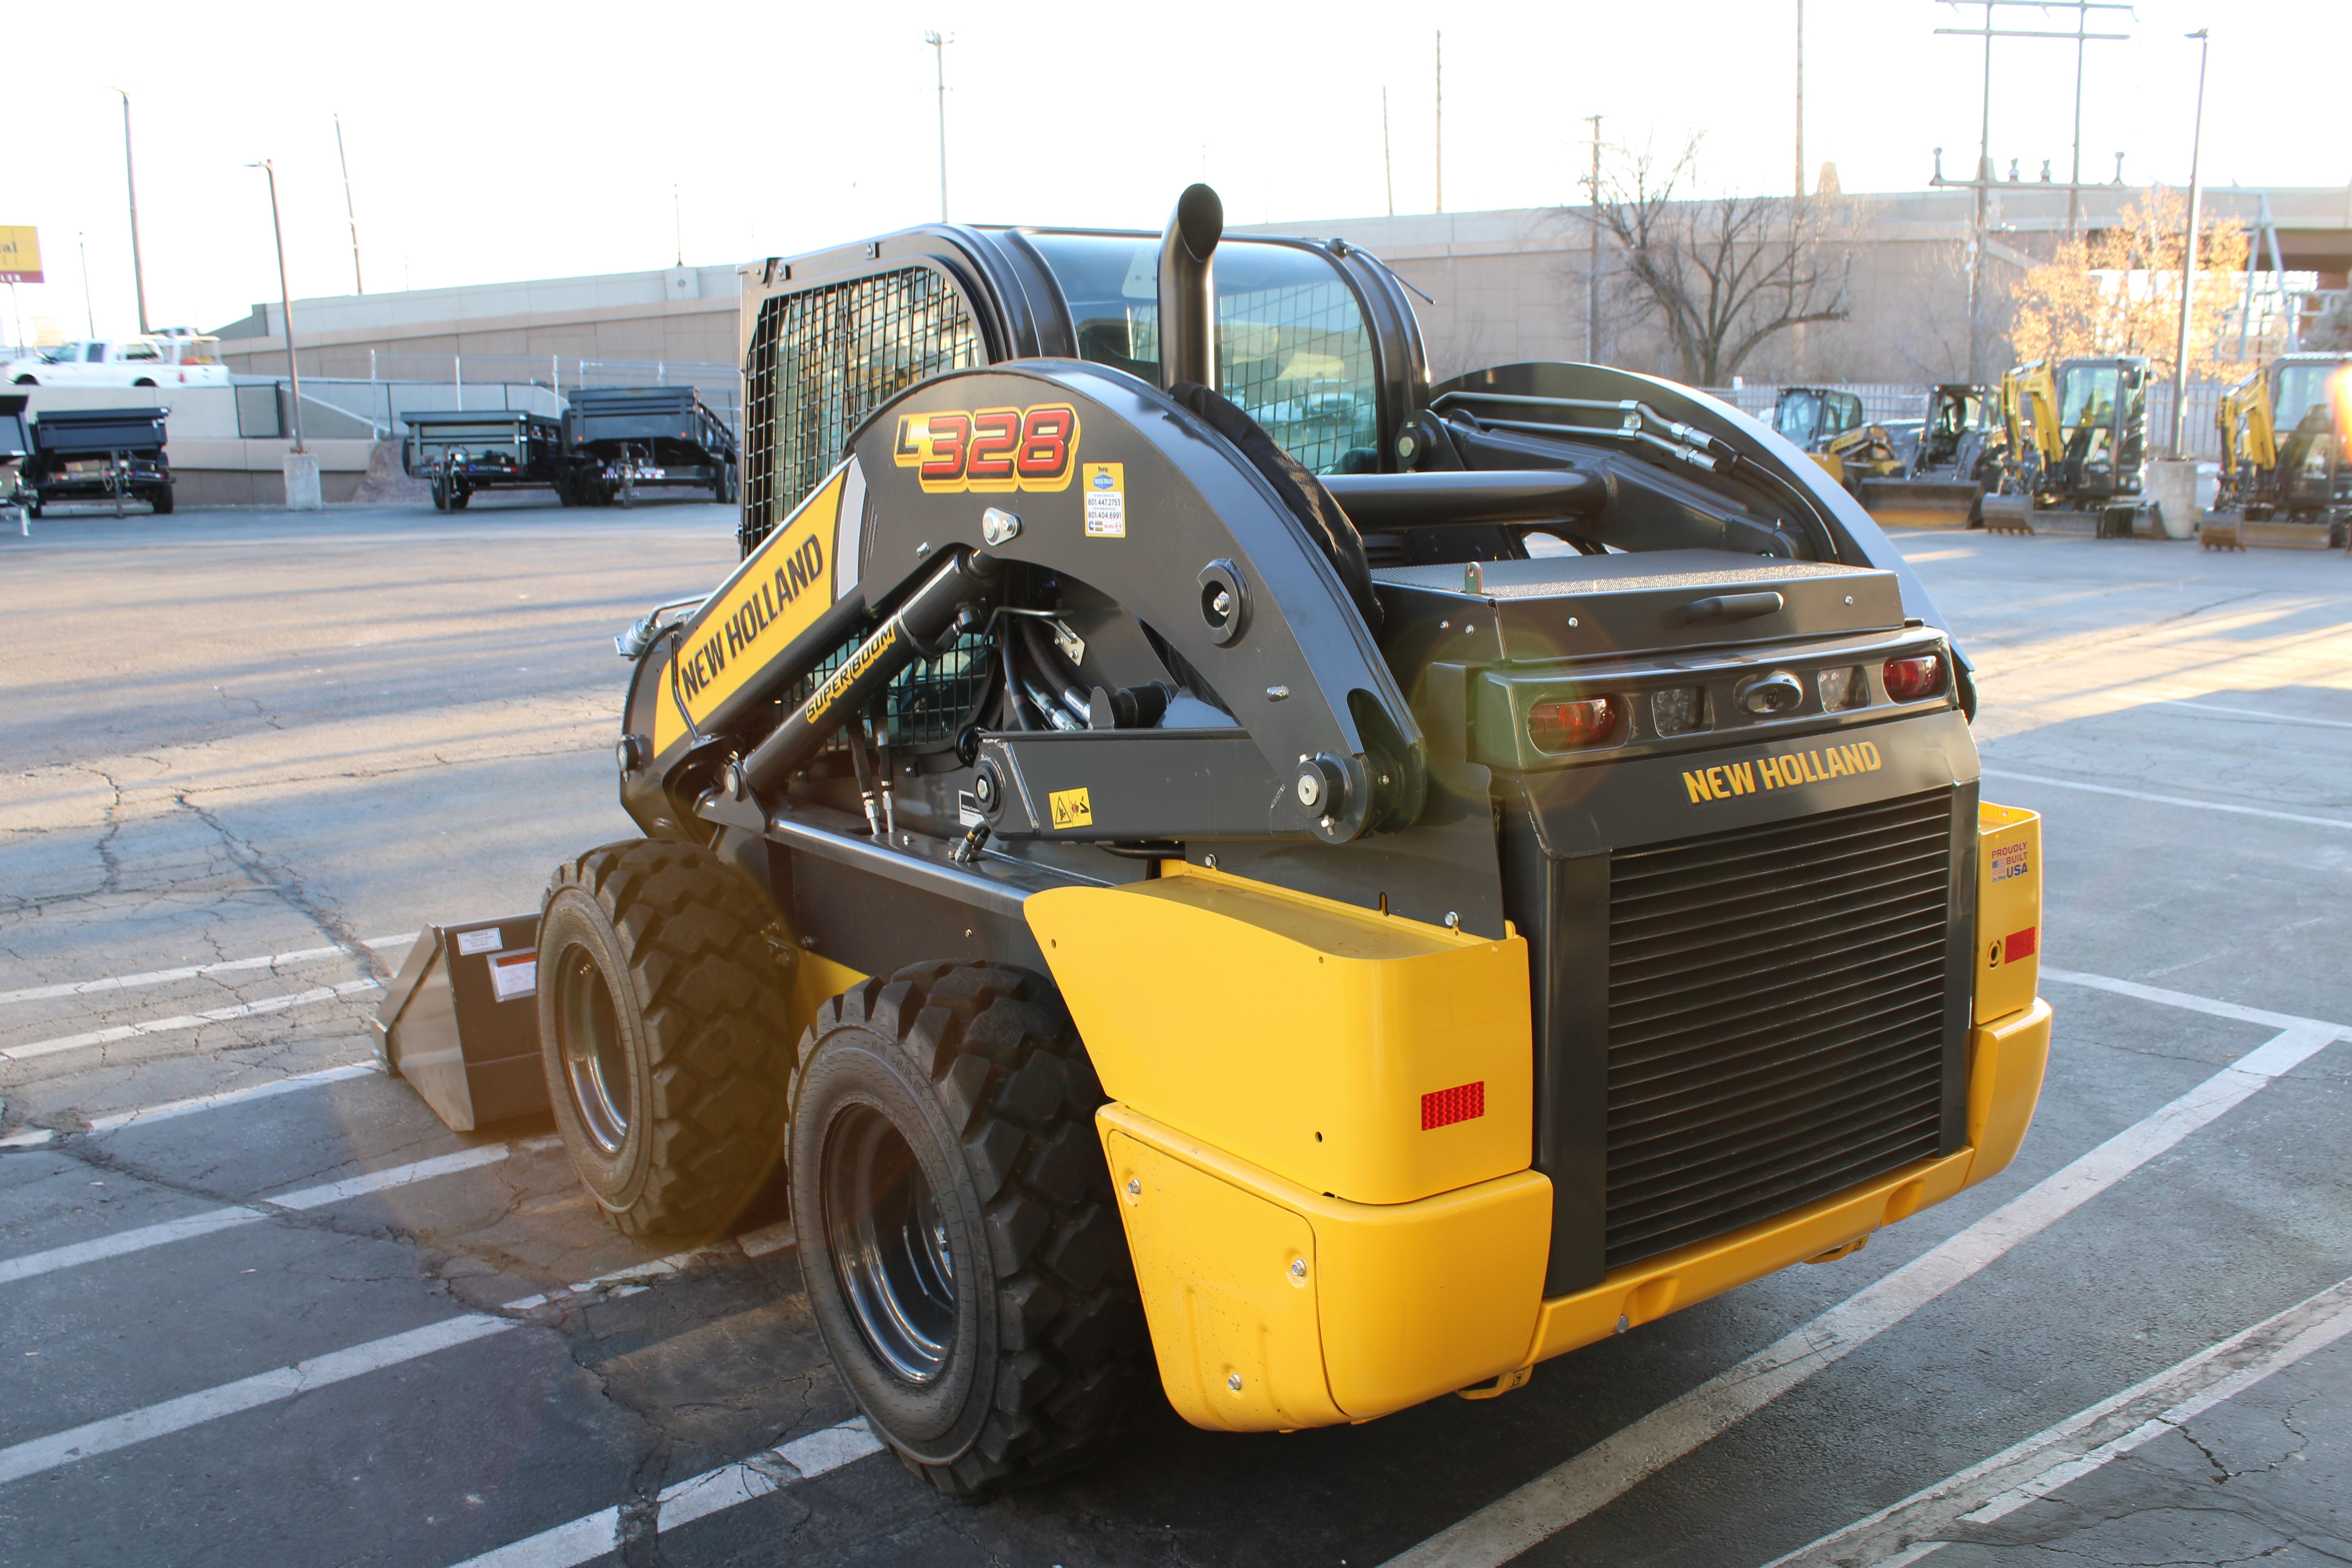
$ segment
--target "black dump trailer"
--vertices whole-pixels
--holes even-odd
[[[22,465],[31,450],[31,437],[24,411],[29,398],[24,394],[0,395],[0,506],[22,505],[25,499],[21,490]]]
[[[402,454],[406,472],[427,480],[436,510],[463,510],[476,492],[488,489],[552,487],[566,506],[572,500],[565,483],[565,459],[558,421],[544,415],[517,410],[474,411],[423,410],[401,414],[410,431]]]
[[[111,499],[119,517],[126,500],[145,500],[158,515],[173,510],[173,482],[166,453],[168,407],[142,406],[110,409],[46,410],[32,415],[30,451],[23,463],[21,486],[30,514],[38,518],[47,505],[67,500]]]
[[[588,505],[631,504],[637,489],[651,487],[708,488],[720,503],[733,504],[737,494],[738,443],[725,421],[703,404],[693,387],[584,387],[572,394],[563,425],[572,503]]]

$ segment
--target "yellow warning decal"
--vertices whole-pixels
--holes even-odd
[[[1073,789],[1052,792],[1049,795],[1053,828],[1060,830],[1093,826],[1089,791],[1086,786]]]
[[[1060,492],[1068,489],[1076,470],[1080,431],[1077,411],[1068,404],[1045,404],[1023,409],[994,408],[900,415],[897,426],[893,458],[897,467],[916,468],[920,488],[927,493],[993,492]]]
[[[742,564],[705,606],[690,618],[656,707],[655,743],[657,754],[688,732],[688,720],[699,726],[833,605],[845,570],[854,585],[856,563],[839,559],[845,551],[854,552],[860,525],[864,495],[852,460],[835,471]],[[855,508],[844,508],[845,496],[854,492]]]

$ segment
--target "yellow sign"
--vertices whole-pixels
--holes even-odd
[[[1726,799],[1743,795],[1815,783],[1875,771],[1883,767],[1883,758],[1874,744],[1866,741],[1848,745],[1832,745],[1804,752],[1765,756],[1753,761],[1724,764],[1682,774],[1690,803]]]
[[[1048,796],[1054,828],[1059,830],[1093,826],[1089,791],[1085,786],[1074,789],[1052,792]]]
[[[0,226],[0,283],[42,283],[44,279],[37,227]]]
[[[921,489],[927,493],[1064,491],[1072,480],[1080,431],[1078,415],[1071,405],[1049,403],[1023,409],[995,408],[901,415],[898,422],[893,458],[898,467],[916,468]]]
[[[855,481],[854,459],[835,471],[761,546],[689,622],[671,668],[667,697],[656,709],[656,747],[657,753],[705,721],[832,605],[837,595],[839,574],[856,571],[854,558],[845,568],[840,556],[856,550],[862,521],[863,485]],[[844,506],[845,491],[857,491],[852,504]]]

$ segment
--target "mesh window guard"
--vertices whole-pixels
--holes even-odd
[[[941,274],[925,266],[908,268],[770,299],[761,307],[749,357],[742,550],[748,555],[840,458],[847,433],[875,407],[906,387],[937,374],[981,363],[978,330],[960,296]]]

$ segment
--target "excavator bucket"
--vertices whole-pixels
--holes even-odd
[[[1981,517],[1985,529],[1991,532],[2011,532],[2030,534],[2034,532],[2031,498],[2021,494],[1986,494],[1981,499]]]
[[[1861,485],[1861,498],[1867,512],[1884,528],[1946,529],[1965,529],[1974,521],[1982,487],[1973,482],[1918,479],[1864,479]]]

